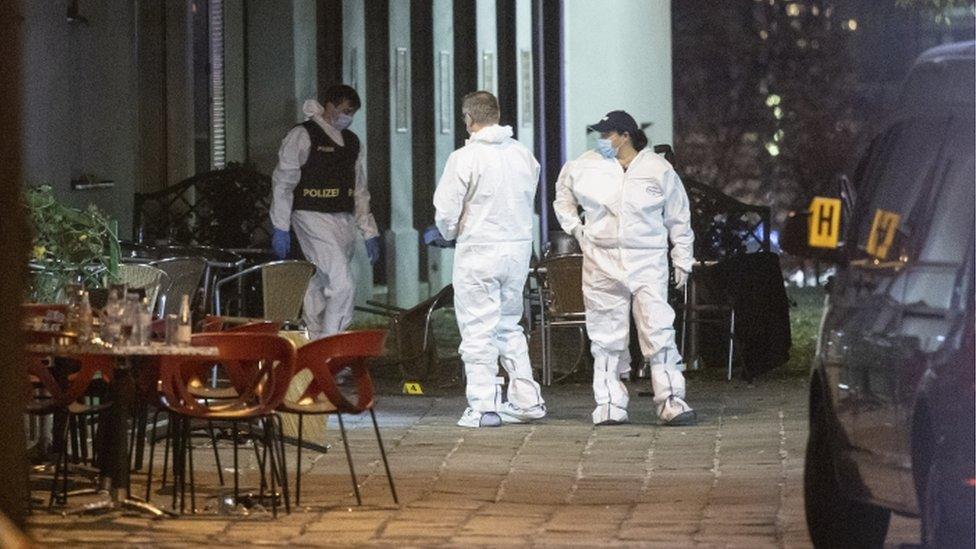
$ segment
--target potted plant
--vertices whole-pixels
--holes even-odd
[[[117,223],[93,204],[82,210],[66,206],[55,199],[50,187],[44,186],[27,188],[25,195],[29,223],[33,234],[33,246],[30,260],[31,270],[34,275],[30,291],[30,300],[45,302],[63,301],[65,285],[71,283],[83,284],[87,288],[102,287],[117,280],[120,251],[117,233]]]

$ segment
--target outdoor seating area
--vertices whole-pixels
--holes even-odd
[[[5,0],[0,39],[0,306],[0,549],[55,547],[816,547],[971,547],[976,538],[974,248],[974,181],[976,0],[314,0]]]

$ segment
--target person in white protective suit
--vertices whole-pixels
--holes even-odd
[[[667,425],[684,425],[696,422],[696,414],[685,401],[685,382],[680,356],[674,343],[674,312],[667,302],[668,280],[668,241],[672,244],[671,258],[676,285],[683,288],[692,271],[694,235],[690,225],[689,202],[684,187],[669,162],[645,147],[648,140],[629,113],[614,110],[589,129],[600,133],[596,148],[565,164],[557,180],[554,211],[563,230],[578,239],[584,256],[582,279],[587,328],[594,360],[593,389],[597,406],[591,415],[595,424],[627,423],[628,391],[619,378],[630,369],[629,320],[632,308],[642,354],[650,363],[654,401],[660,422]],[[583,221],[578,214],[578,207],[583,207]]]
[[[462,107],[466,128],[470,135],[465,145],[450,155],[434,196],[436,226],[426,230],[425,241],[456,241],[453,274],[455,312],[462,340],[459,350],[465,367],[468,407],[457,424],[466,427],[486,427],[509,423],[519,423],[542,418],[547,413],[539,384],[533,378],[525,335],[519,323],[523,312],[523,290],[528,273],[532,244],[532,217],[540,167],[530,151],[512,137],[512,127],[499,125],[498,100],[489,92],[479,91],[465,96]],[[508,374],[507,402],[502,403],[498,359]]]
[[[355,286],[350,269],[357,229],[363,236],[371,263],[375,264],[380,254],[379,232],[370,210],[370,199],[365,172],[365,153],[357,136],[348,128],[361,104],[358,94],[349,86],[335,85],[325,91],[323,107],[317,100],[306,100],[302,109],[307,120],[289,130],[280,147],[278,164],[272,175],[273,193],[270,215],[273,228],[272,247],[277,257],[284,259],[290,251],[290,230],[294,229],[302,254],[317,267],[304,298],[303,316],[312,340],[343,331],[353,319]]]

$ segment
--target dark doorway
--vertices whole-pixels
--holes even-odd
[[[366,87],[365,94],[367,98],[367,174],[372,197],[371,204],[372,211],[381,231],[390,226],[390,143],[389,139],[390,129],[389,93],[390,81],[389,18],[389,3],[384,1],[369,1],[365,3],[365,26],[367,38],[365,47]],[[385,261],[379,261],[374,267],[374,281],[381,284],[386,282]]]

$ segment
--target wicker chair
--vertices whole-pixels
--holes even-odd
[[[159,295],[161,287],[168,283],[168,276],[163,270],[149,265],[133,264],[121,264],[119,267],[119,277],[121,282],[125,284],[130,289],[143,289],[149,301],[151,314],[154,312],[157,298]]]
[[[286,322],[299,320],[305,293],[309,282],[315,271],[315,266],[308,261],[286,260],[269,262],[251,267],[233,275],[218,280],[214,287],[214,313],[220,315],[226,314],[221,301],[221,290],[227,283],[260,273],[261,278],[263,313],[261,317],[265,319]]]
[[[199,257],[172,257],[151,262],[150,265],[156,267],[167,274],[169,282],[162,290],[159,297],[159,316],[163,317],[170,313],[176,314],[179,310],[182,295],[189,295],[192,301],[200,290],[207,265],[206,259]]]
[[[540,266],[534,271],[539,280],[540,292],[542,303],[540,318],[540,332],[542,347],[542,380],[545,385],[551,385],[553,381],[552,327],[575,327],[579,332],[579,352],[569,373],[574,372],[585,353],[585,339],[582,334],[585,329],[585,307],[582,291],[582,266],[583,256],[579,254],[570,254],[544,259]]]

